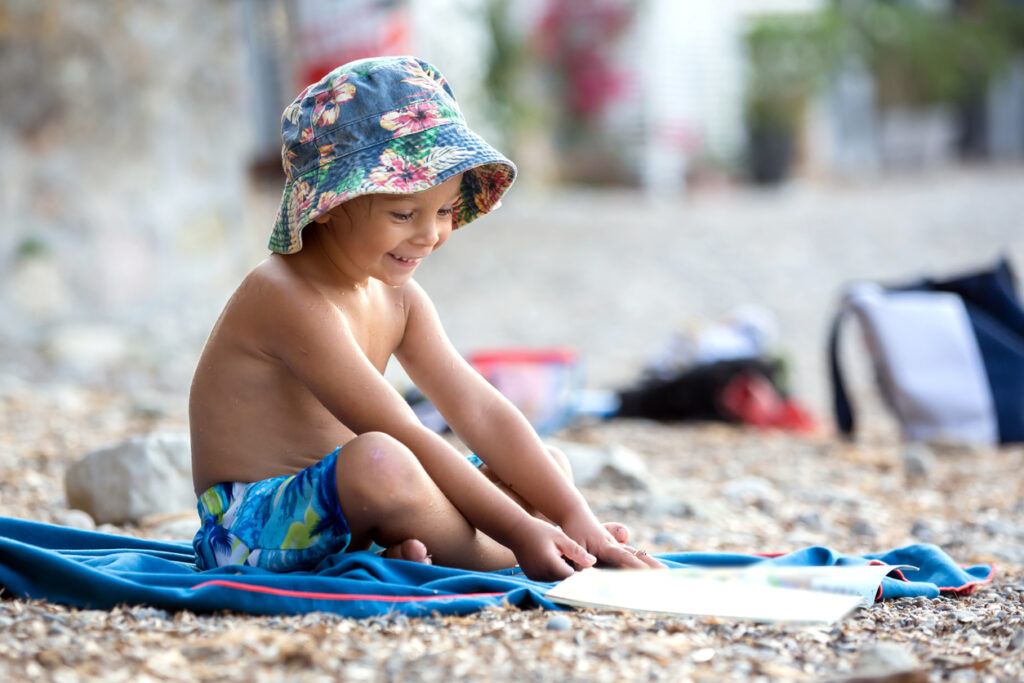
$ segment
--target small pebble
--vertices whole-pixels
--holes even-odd
[[[96,525],[93,519],[87,512],[76,509],[64,509],[54,513],[55,522],[63,526],[83,530],[90,531],[96,529]]]
[[[903,451],[903,464],[906,475],[911,478],[922,478],[927,476],[935,469],[936,463],[936,457],[930,448],[925,444],[917,442],[906,444]]]
[[[929,543],[933,542],[936,538],[936,533],[928,523],[928,522],[919,520],[914,523],[910,530],[910,534],[922,542]]]
[[[555,614],[550,617],[547,622],[546,627],[547,630],[558,631],[567,631],[571,629],[573,625],[572,620],[567,615],[561,614]]]
[[[670,551],[683,548],[684,543],[682,539],[679,535],[663,531],[656,534],[653,539],[653,544],[666,546]]]
[[[872,537],[877,536],[877,532],[871,524],[863,520],[857,520],[850,524],[850,532],[857,536]]]

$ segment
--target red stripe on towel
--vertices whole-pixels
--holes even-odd
[[[972,593],[977,587],[991,583],[994,577],[996,570],[995,564],[991,564],[989,575],[984,579],[968,583],[961,586],[951,587],[938,587],[939,592],[950,592],[962,595],[967,595]]]
[[[352,601],[363,600],[391,602],[416,602],[436,600],[448,600],[460,598],[475,598],[505,596],[505,592],[460,594],[428,596],[395,596],[366,594],[362,595],[313,592],[282,589],[223,580],[212,580],[193,586],[192,590],[212,586],[217,586],[247,591],[281,596],[328,600]]]

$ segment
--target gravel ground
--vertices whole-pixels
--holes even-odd
[[[145,607],[96,612],[14,599],[0,600],[0,676],[6,680],[334,680],[640,680],[1024,680],[1024,448],[921,448],[905,446],[876,405],[867,404],[866,429],[854,443],[841,443],[827,433],[810,437],[710,425],[666,425],[637,421],[581,425],[556,436],[563,441],[626,447],[640,454],[651,472],[646,490],[591,486],[584,491],[601,518],[628,523],[637,543],[651,550],[787,551],[818,543],[845,553],[873,552],[921,541],[937,543],[963,564],[995,562],[996,579],[969,597],[890,601],[860,609],[834,627],[798,627],[576,611],[561,613],[496,609],[461,618],[348,620],[318,613],[294,618],[171,614]],[[1002,250],[1024,271],[1022,168],[960,172],[921,179],[897,178],[854,186],[792,186],[777,194],[727,190],[676,202],[613,192],[569,193],[544,197],[513,194],[506,208],[460,235],[425,265],[420,280],[432,292],[454,342],[462,349],[515,344],[571,344],[581,349],[593,385],[628,383],[658,339],[694,320],[714,318],[748,302],[768,306],[779,316],[781,344],[793,361],[798,396],[822,415],[825,395],[821,359],[824,330],[841,285],[851,279],[935,274],[986,263]],[[63,493],[64,467],[91,448],[154,429],[185,429],[185,386],[132,393],[71,383],[31,351],[0,346],[0,515],[60,523],[69,519]],[[154,537],[163,518],[108,531]],[[265,227],[276,197],[252,205],[254,220]],[[198,354],[199,340],[182,339],[179,346]],[[142,370],[127,386],[146,387]],[[188,367],[169,374],[188,377]]]
[[[962,563],[995,562],[996,579],[970,596],[897,600],[860,609],[833,627],[800,627],[719,620],[611,614],[586,610],[564,613],[494,609],[467,617],[353,620],[322,614],[289,617],[171,614],[143,606],[96,612],[16,599],[0,600],[0,678],[7,680],[449,680],[455,678],[506,680],[946,680],[1021,680],[1024,676],[1024,509],[1020,473],[1024,467],[1024,448],[909,450],[890,434],[865,434],[854,444],[716,425],[661,425],[640,420],[577,426],[557,436],[565,442],[626,446],[642,456],[651,472],[647,489],[586,488],[584,492],[602,518],[625,521],[639,544],[653,552],[689,549],[780,552],[820,543],[845,553],[876,551],[920,541],[936,542]],[[61,492],[64,466],[75,454],[126,435],[158,428],[183,428],[181,415],[156,415],[125,398],[77,388],[6,388],[0,427],[5,458],[0,466],[0,514],[59,523],[67,513]],[[148,524],[106,530],[151,537],[160,519]],[[901,678],[879,678],[904,670],[912,672]]]

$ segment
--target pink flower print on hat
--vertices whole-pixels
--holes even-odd
[[[335,79],[330,90],[318,92],[314,97],[315,105],[312,114],[313,123],[317,126],[322,127],[333,125],[338,117],[340,105],[352,99],[355,95],[356,88],[353,84],[345,82],[348,76],[343,75]]]
[[[428,166],[422,161],[402,156],[394,150],[389,148],[384,151],[379,160],[379,165],[370,172],[369,179],[376,187],[393,192],[404,193],[415,192],[419,183],[429,183],[433,181],[435,174],[434,170]]]
[[[326,213],[337,204],[336,200],[339,198],[340,194],[332,190],[325,190],[317,199],[314,211],[318,214]]]
[[[385,113],[381,118],[380,124],[384,129],[393,131],[393,137],[398,137],[426,130],[450,121],[447,117],[442,115],[441,110],[435,102],[419,102],[402,109]]]
[[[428,94],[446,85],[446,81],[439,71],[431,66],[420,63],[416,61],[406,61],[401,65],[400,69],[411,76],[402,79],[403,82],[422,89],[416,96]]]

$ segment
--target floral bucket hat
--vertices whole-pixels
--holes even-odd
[[[354,61],[339,67],[303,91],[284,111],[282,122],[282,162],[287,179],[277,219],[268,245],[272,251],[289,255],[302,249],[301,230],[310,222],[351,198],[374,193],[404,194],[425,191],[462,172],[460,192],[453,211],[453,227],[460,227],[495,208],[516,175],[516,166],[468,128],[453,93],[441,74],[432,65],[412,57],[384,57]]]

